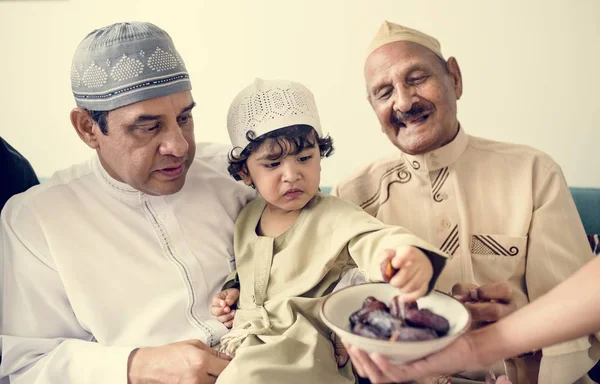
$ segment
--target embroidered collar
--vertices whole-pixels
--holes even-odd
[[[417,155],[402,154],[408,163],[410,168],[414,170],[432,172],[448,166],[455,162],[464,152],[468,143],[468,137],[461,126],[455,138],[448,144],[442,147],[426,153]]]
[[[92,165],[94,172],[103,188],[120,200],[128,203],[139,204],[141,196],[145,194],[124,183],[116,180],[108,174],[101,163],[98,156],[95,156],[92,162]]]

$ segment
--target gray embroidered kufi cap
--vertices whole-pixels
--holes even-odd
[[[165,31],[150,23],[142,22],[126,22],[111,25],[94,31],[87,35],[77,48],[73,58],[71,70],[71,87],[78,107],[98,111],[110,111],[136,102],[191,90],[191,83],[184,62],[175,49],[172,39]]]

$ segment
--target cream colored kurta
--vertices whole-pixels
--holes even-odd
[[[447,264],[437,283],[437,289],[448,292],[456,282],[473,283],[479,285],[500,281],[508,281],[514,290],[516,301],[519,306],[544,294],[579,268],[593,257],[579,216],[559,166],[546,154],[528,147],[491,141],[466,135],[461,127],[455,139],[446,146],[423,155],[413,156],[401,153],[376,161],[334,189],[333,194],[354,202],[363,208],[370,214],[387,224],[401,225],[453,257]],[[591,348],[587,337],[543,349],[544,356],[562,355]]]
[[[283,234],[276,238],[257,236],[255,230],[266,204],[260,197],[246,206],[238,218],[234,235],[234,245],[237,271],[240,283],[240,298],[232,332],[221,339],[224,350],[234,342],[243,340],[233,360],[219,378],[218,383],[304,384],[309,383],[350,383],[355,381],[349,365],[338,371],[330,338],[331,333],[319,318],[319,309],[324,296],[331,292],[344,272],[357,265],[369,280],[381,280],[379,261],[383,249],[407,245],[412,245],[428,251],[434,267],[433,285],[445,262],[445,257],[434,253],[439,251],[400,227],[385,225],[353,204],[335,197],[318,194],[303,210],[294,224]]]

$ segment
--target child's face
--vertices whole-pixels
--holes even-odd
[[[284,211],[293,211],[302,209],[318,191],[320,180],[320,154],[318,146],[306,149],[295,155],[291,154],[275,160],[268,158],[271,152],[269,142],[265,142],[260,148],[249,156],[247,160],[248,175],[241,173],[242,178],[247,185],[253,183],[263,198],[271,205]]]

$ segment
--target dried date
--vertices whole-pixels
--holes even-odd
[[[378,300],[372,296],[368,296],[364,301],[362,307],[365,308],[370,308],[374,310],[377,309],[388,311],[388,306],[384,303]]]
[[[398,272],[398,269],[396,269],[392,266],[391,261],[393,257],[389,256],[381,263],[381,266],[380,266],[383,279],[385,282],[389,282],[394,275]]]
[[[366,298],[363,302],[362,308],[350,315],[350,320],[352,327],[359,323],[363,324],[367,324],[367,319],[370,313],[374,311],[380,311],[389,312],[387,305],[371,296]]]
[[[370,327],[375,329],[386,338],[390,338],[393,332],[399,329],[405,325],[404,321],[393,316],[389,313],[381,310],[377,310],[369,312],[365,320],[364,324],[368,324]]]
[[[406,311],[404,319],[410,325],[415,327],[433,329],[439,336],[444,335],[448,332],[450,327],[447,319],[434,313],[428,309],[415,310],[414,309]]]

